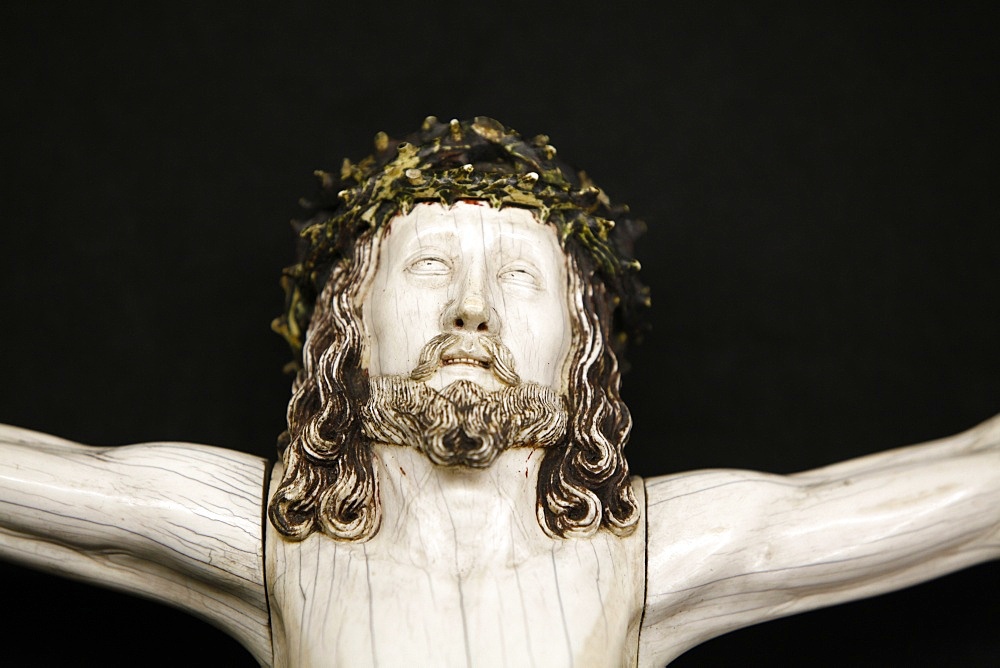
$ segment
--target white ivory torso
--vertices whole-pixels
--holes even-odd
[[[541,453],[527,449],[508,450],[489,470],[436,470],[419,451],[395,446],[376,446],[384,514],[380,532],[367,543],[340,542],[316,533],[302,542],[284,540],[269,526],[266,554],[275,666],[394,666],[398,665],[557,666],[635,666],[644,590],[645,531],[641,528],[625,539],[603,531],[588,539],[551,539],[543,533],[535,516],[535,481]],[[634,487],[641,500],[642,482],[636,478]],[[281,473],[277,468],[271,489]]]

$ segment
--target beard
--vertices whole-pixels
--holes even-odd
[[[562,443],[567,431],[568,413],[565,400],[552,389],[535,383],[521,382],[513,368],[512,356],[496,337],[482,337],[479,342],[490,358],[489,368],[506,387],[492,393],[472,381],[459,380],[439,391],[423,383],[436,371],[446,351],[462,342],[462,337],[455,334],[437,336],[426,346],[414,371],[404,376],[382,376],[370,379],[369,398],[361,408],[362,431],[372,441],[419,448],[435,465],[488,468],[504,450],[515,447],[547,448]]]

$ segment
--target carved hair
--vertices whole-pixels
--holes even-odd
[[[362,367],[363,338],[357,297],[371,266],[374,231],[369,231],[356,241],[350,261],[342,260],[332,270],[314,310],[302,356],[302,368],[298,371],[287,413],[287,446],[281,454],[285,469],[283,479],[268,508],[269,518],[279,532],[289,538],[301,540],[318,530],[341,540],[366,540],[377,532],[380,521],[380,504],[378,498],[378,480],[369,445],[363,437],[359,409],[365,402],[369,391],[367,373]]]
[[[591,535],[602,527],[620,535],[627,535],[634,530],[639,519],[637,503],[630,483],[628,465],[623,453],[632,425],[631,416],[620,395],[620,371],[615,353],[609,342],[613,305],[604,285],[597,277],[586,255],[570,247],[568,268],[570,305],[569,310],[573,328],[567,400],[569,404],[570,425],[566,446],[546,451],[538,478],[538,521],[548,534],[563,537],[581,537]]]
[[[361,368],[363,343],[357,297],[371,266],[377,236],[370,231],[358,238],[351,255],[334,266],[314,310],[303,350],[303,365],[297,376],[287,414],[289,443],[282,454],[285,468],[284,477],[269,505],[268,516],[279,532],[292,539],[304,539],[316,530],[341,540],[367,540],[377,532],[380,520],[377,476],[369,441],[363,436],[359,408],[368,400],[368,374]],[[537,519],[547,534],[556,537],[590,536],[602,527],[621,535],[632,533],[640,518],[622,451],[631,427],[631,417],[619,394],[620,377],[617,359],[609,343],[613,304],[589,257],[572,246],[568,248],[570,315],[574,327],[568,388],[570,423],[564,442],[546,450],[538,479]]]

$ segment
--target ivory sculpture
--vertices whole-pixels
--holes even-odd
[[[527,141],[490,118],[443,124],[431,118],[403,143],[379,134],[376,154],[335,174],[321,173],[322,195],[300,227],[301,261],[286,271],[287,310],[275,326],[292,344],[297,372],[278,464],[219,448],[171,442],[96,449],[13,427],[0,427],[0,551],[8,559],[174,604],[216,624],[241,641],[264,666],[662,666],[696,644],[742,626],[914,584],[1000,555],[1000,419],[995,418],[963,434],[790,476],[716,469],[648,479],[631,478],[622,452],[632,423],[619,395],[618,359],[636,316],[647,302],[630,250],[639,226],[585,177],[561,164],[544,136]]]

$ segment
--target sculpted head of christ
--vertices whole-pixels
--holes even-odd
[[[645,298],[630,251],[638,226],[582,175],[557,162],[545,136],[528,142],[490,118],[443,124],[430,117],[420,132],[395,142],[380,134],[376,139],[376,154],[355,165],[346,161],[339,178],[320,172],[324,197],[312,205],[313,216],[300,225],[300,262],[286,270],[287,311],[275,326],[291,343],[299,359],[282,450],[284,476],[269,505],[269,518],[280,534],[300,540],[318,531],[340,540],[367,540],[378,531],[381,509],[373,443],[415,448],[440,467],[488,468],[508,448],[538,448],[543,456],[537,483],[537,517],[542,531],[559,538],[588,536],[603,528],[619,534],[631,533],[640,518],[622,451],[632,423],[619,394],[618,353],[624,340],[615,330]]]
[[[366,335],[364,366],[369,372],[370,394],[361,411],[364,434],[375,441],[419,448],[437,465],[489,467],[501,451],[511,447],[550,447],[565,437],[567,420],[563,366],[570,345],[566,261],[552,227],[541,224],[527,208],[494,208],[482,203],[459,202],[451,206],[425,201],[391,222],[379,244],[378,260],[363,292],[361,319]]]

